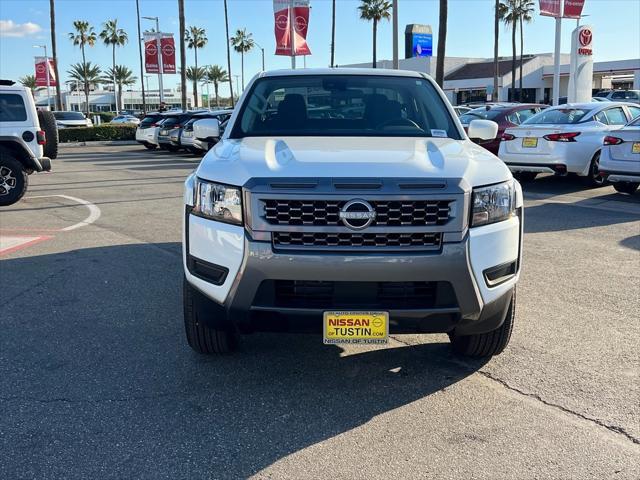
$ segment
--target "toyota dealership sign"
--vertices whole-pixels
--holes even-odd
[[[588,25],[583,25],[576,28],[572,33],[572,41],[570,65],[570,72],[568,88],[568,102],[589,102],[592,96],[593,80],[593,28]]]

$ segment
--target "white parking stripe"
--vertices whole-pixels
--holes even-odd
[[[66,195],[58,194],[50,195],[32,196],[28,197],[29,199],[40,198],[55,197],[59,197],[67,199],[78,203],[85,206],[89,209],[89,215],[82,221],[70,226],[61,229],[60,231],[69,231],[89,225],[95,222],[101,216],[101,212],[99,207],[88,201],[79,198]]]

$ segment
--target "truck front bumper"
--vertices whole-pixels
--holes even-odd
[[[322,331],[322,313],[331,310],[383,310],[389,312],[390,333],[418,333],[455,332],[462,335],[488,332],[502,325],[519,276],[521,262],[522,208],[518,208],[518,215],[499,223],[471,229],[461,242],[444,243],[438,252],[424,252],[359,254],[298,252],[276,251],[270,242],[252,240],[245,233],[244,228],[200,218],[187,212],[183,240],[183,258],[186,280],[200,292],[197,304],[203,321],[216,328],[235,328],[242,332],[269,330]],[[403,285],[417,283],[429,285],[434,293],[423,304],[381,304],[370,296],[363,300],[362,291],[373,285],[385,285],[395,282]],[[336,291],[340,291],[338,303],[335,296],[320,305],[316,299],[283,304],[277,293],[277,282],[315,282],[319,285],[334,285]],[[504,272],[498,281],[489,278],[496,269]]]

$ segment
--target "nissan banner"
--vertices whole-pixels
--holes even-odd
[[[47,58],[43,57],[35,57],[35,68],[36,86],[47,86],[47,67],[49,70],[49,86],[56,86],[57,84],[55,75],[54,70],[54,62],[52,58],[49,58],[47,63]]]
[[[157,37],[155,33],[144,32],[145,58],[145,69],[146,73],[159,73],[158,51],[157,42]]]
[[[547,16],[556,17],[560,17],[561,13],[560,11],[561,7],[561,3],[560,0],[540,0],[539,3],[540,11],[540,15]]]
[[[581,16],[585,1],[586,0],[564,0],[564,9],[563,18],[570,18],[579,19]]]
[[[145,50],[145,71],[148,73],[159,73],[176,74],[176,60],[174,39],[172,34],[164,33],[157,34],[153,32],[145,32],[144,36]],[[157,36],[160,35],[160,41],[162,52],[162,72],[159,71],[158,53]]]
[[[274,29],[276,42],[276,55],[292,56],[293,55],[310,55],[311,53],[306,40],[307,35],[310,9],[309,4],[309,0],[273,0],[275,25]],[[292,29],[294,34],[293,39],[291,37]]]
[[[176,60],[174,39],[172,34],[162,34],[161,43],[162,55],[163,73],[174,74],[176,73]]]

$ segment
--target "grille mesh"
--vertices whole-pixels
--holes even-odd
[[[339,216],[340,210],[347,201],[315,200],[280,200],[268,199],[263,201],[265,209],[265,220],[272,225],[313,226],[342,226]],[[370,226],[424,226],[445,225],[449,219],[450,209],[449,200],[413,200],[409,201],[369,201],[376,212],[376,218]]]
[[[372,249],[379,248],[408,247],[420,247],[426,249],[435,249],[441,247],[441,233],[335,233],[313,232],[273,232],[273,241],[275,246],[284,248],[289,247],[329,247],[333,248],[340,247],[350,248],[359,247]]]

